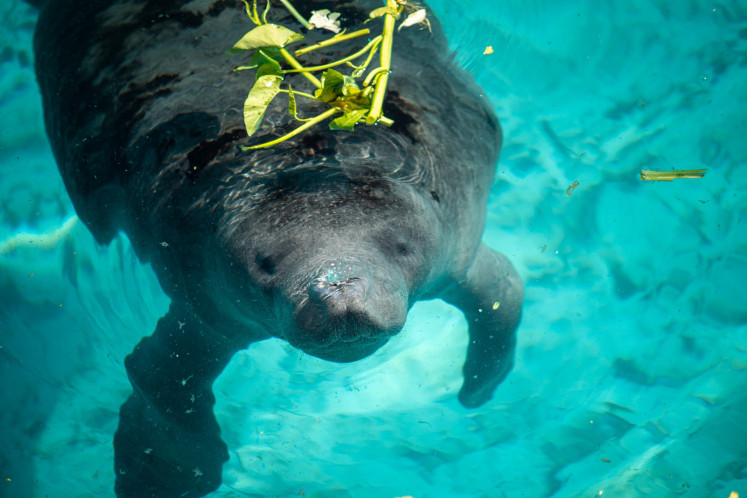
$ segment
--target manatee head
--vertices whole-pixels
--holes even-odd
[[[253,304],[252,313],[267,316],[274,334],[307,353],[329,361],[348,362],[359,360],[375,352],[403,327],[410,304],[417,299],[418,289],[433,268],[427,263],[436,245],[438,224],[422,199],[409,187],[376,177],[357,178],[312,176],[299,178],[281,185],[269,185],[261,200],[242,213],[248,219],[231,235],[231,254],[236,263],[231,278],[246,279],[238,283]]]

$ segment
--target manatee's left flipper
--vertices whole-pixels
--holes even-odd
[[[463,406],[470,408],[477,407],[488,401],[496,388],[505,378],[513,366],[516,341],[515,332],[520,320],[523,297],[523,284],[517,272],[505,256],[481,244],[472,264],[462,278],[448,286],[441,299],[461,309],[467,319],[469,330],[469,343],[464,370],[464,383],[458,397]]]
[[[192,312],[190,307],[174,301],[167,315],[159,320],[154,334],[142,340],[124,361],[134,392],[121,407],[119,426],[114,438],[116,479],[115,490],[118,497],[201,497],[220,486],[222,465],[228,458],[227,446],[220,438],[220,429],[213,413],[214,398],[211,385],[228,363],[239,346],[230,342]]]

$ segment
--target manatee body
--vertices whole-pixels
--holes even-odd
[[[217,488],[228,453],[213,412],[212,384],[236,352],[268,337],[280,337],[307,353],[334,362],[351,362],[372,354],[402,329],[409,308],[418,300],[439,298],[461,309],[468,320],[470,339],[459,401],[468,408],[484,404],[512,367],[524,286],[506,258],[481,243],[487,200],[502,139],[498,122],[474,81],[454,65],[437,21],[430,15],[432,31],[410,28],[397,32],[385,115],[396,121],[392,127],[358,125],[355,131],[330,131],[324,124],[270,149],[242,152],[238,146],[268,141],[298,126],[289,117],[282,93],[273,103],[257,136],[248,139],[243,126],[242,103],[254,80],[252,71],[232,72],[247,60],[224,52],[252,26],[241,2],[218,0],[174,1],[58,0],[40,13],[35,41],[37,72],[43,98],[46,126],[64,182],[79,215],[100,243],[107,243],[121,229],[128,235],[140,259],[150,262],[172,304],[152,335],[143,339],[124,361],[134,392],[122,406],[115,441],[116,492],[120,496],[201,496]],[[294,1],[301,13],[328,8],[341,13],[344,28],[358,29],[379,1]],[[306,65],[322,64],[352,53],[366,42],[352,41],[308,54]],[[277,4],[270,14],[270,21],[298,30],[298,24]],[[314,92],[307,80],[297,75],[285,78],[296,91]],[[298,114],[311,117],[325,110],[317,102],[303,102]],[[329,35],[316,30],[306,33],[306,43],[313,43]],[[365,26],[380,31],[380,21]]]

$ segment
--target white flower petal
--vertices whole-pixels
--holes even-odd
[[[426,17],[426,9],[421,9],[414,12],[407,17],[401,24],[398,29],[402,29],[404,27],[408,27],[413,25],[418,24],[424,21]]]
[[[338,18],[340,17],[340,13],[332,13],[327,9],[316,11],[312,11],[312,16],[309,21],[310,24],[319,29],[326,29],[338,33],[340,29]]]

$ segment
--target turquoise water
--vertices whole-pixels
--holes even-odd
[[[459,60],[474,74],[496,106],[506,138],[490,203],[485,242],[512,258],[526,282],[526,300],[515,369],[488,405],[467,411],[456,400],[467,330],[461,314],[440,301],[417,304],[410,314],[405,330],[377,354],[353,365],[333,365],[302,354],[279,341],[267,341],[237,355],[216,384],[216,412],[231,453],[217,496],[397,497],[518,497],[657,496],[728,497],[732,490],[747,496],[747,123],[747,3],[691,1],[466,2],[430,1],[443,23]],[[40,101],[30,63],[34,11],[22,4],[2,0],[0,16],[8,21],[0,28],[0,404],[0,497],[111,496],[114,477],[112,441],[119,406],[130,391],[122,361],[143,335],[149,334],[168,304],[150,269],[138,263],[127,240],[122,237],[101,248],[74,217],[43,132]],[[708,168],[704,179],[642,183],[640,169],[666,170]]]

